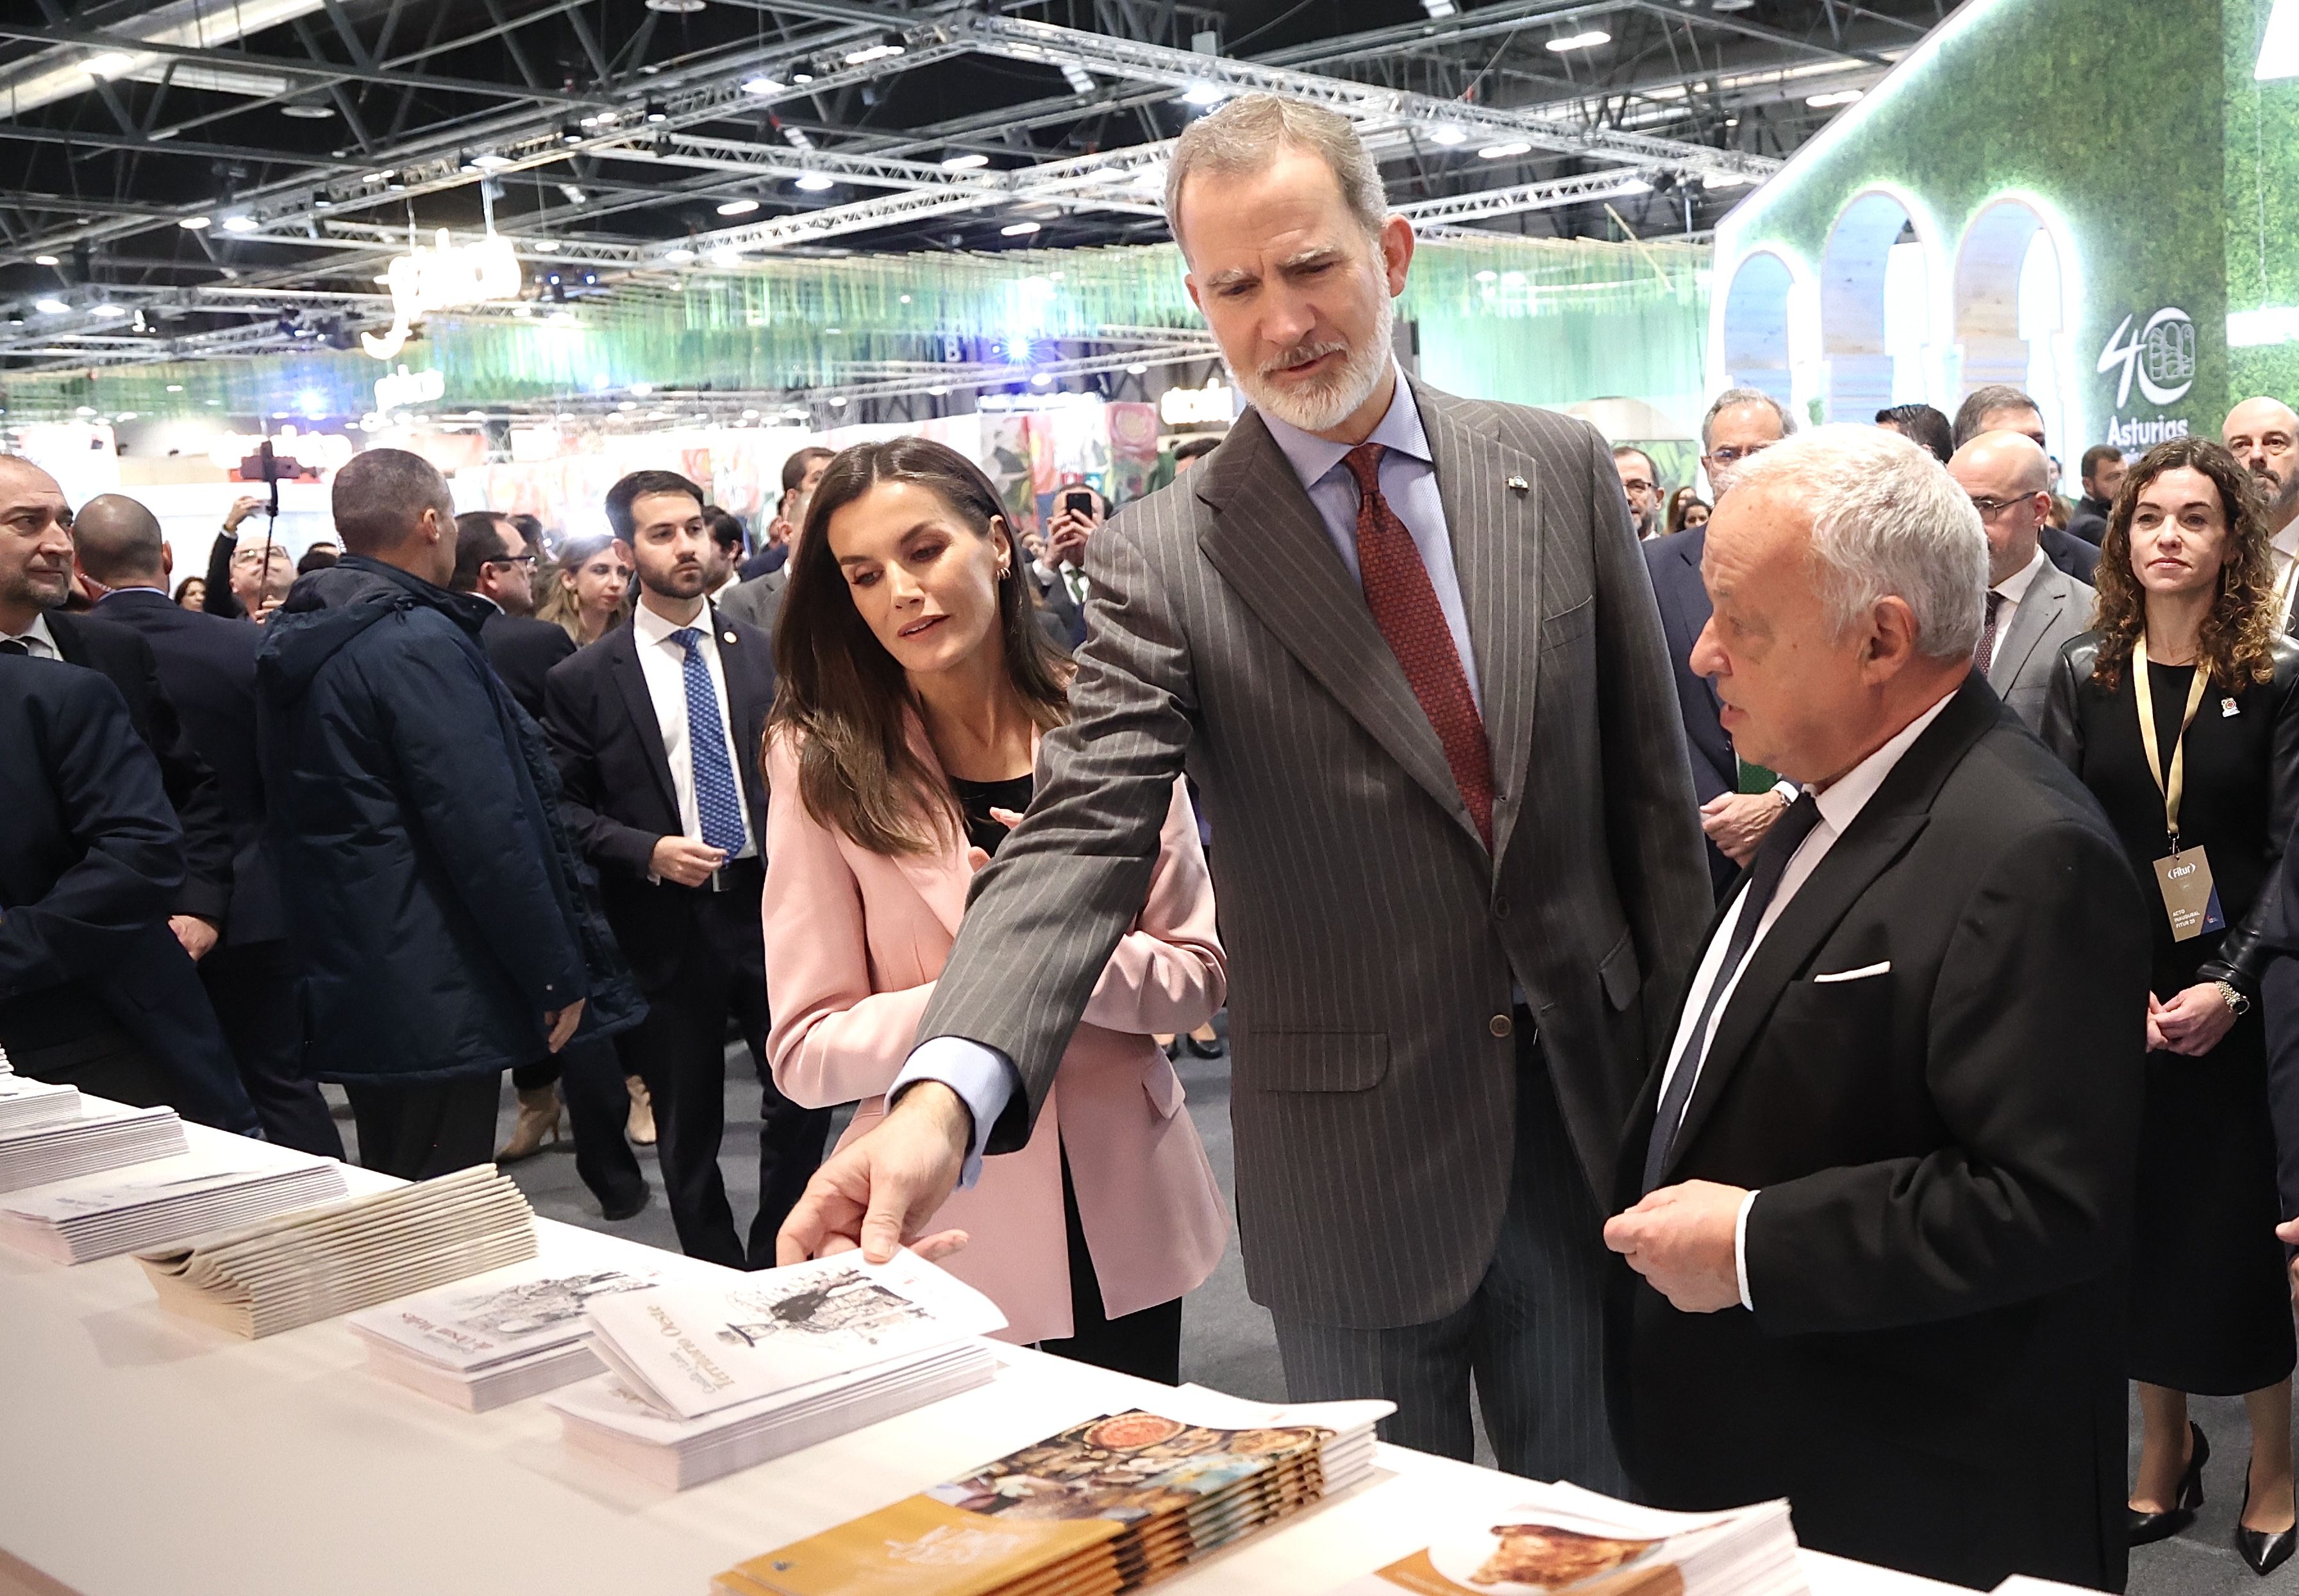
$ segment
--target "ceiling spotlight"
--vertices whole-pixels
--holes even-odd
[[[98,303],[92,307],[92,313],[100,318],[115,319],[127,316],[129,312],[125,308],[108,302]]]
[[[643,111],[643,120],[650,124],[664,124],[669,120],[668,114],[655,99],[650,98],[644,103]],[[694,9],[700,9],[699,4]]]
[[[586,192],[577,185],[567,183],[563,183],[557,186],[561,195],[571,204],[579,206],[586,203],[589,196]]]
[[[366,183],[378,185],[385,184],[395,175],[390,168],[366,174],[363,179]]]
[[[849,401],[844,395],[834,395],[828,401],[830,406],[834,409],[844,409]]]
[[[458,172],[465,174],[477,174],[482,170],[478,164],[467,153],[459,153],[456,162],[456,169]]]
[[[1554,53],[1564,54],[1601,45],[1611,42],[1611,35],[1603,29],[1592,29],[1581,32],[1552,38],[1546,42],[1546,48]]]
[[[212,219],[210,216],[203,214],[180,218],[178,225],[185,230],[195,232],[206,229],[212,225]]]
[[[849,53],[842,57],[844,63],[850,66],[864,65],[876,61],[901,56],[907,52],[902,45],[888,42],[882,43]]]
[[[52,254],[42,254],[35,257],[35,264],[46,267],[54,268],[60,265],[60,258]]]
[[[93,77],[106,79],[115,78],[134,69],[137,64],[133,57],[124,53],[112,52],[91,58],[83,64],[85,70]]]
[[[1422,0],[1423,8],[1431,20],[1442,20],[1456,15],[1457,6],[1453,0]]]
[[[714,266],[730,267],[741,264],[744,258],[740,250],[731,246],[722,246],[712,251],[708,258]]]
[[[962,152],[945,156],[940,163],[942,170],[954,171],[981,169],[990,165],[990,156],[978,152]]]
[[[510,158],[496,151],[485,151],[472,158],[471,164],[481,171],[491,171],[500,170],[512,164]]]
[[[784,125],[781,129],[787,143],[793,147],[802,150],[812,150],[815,146],[809,136],[802,129],[794,126]]]
[[[71,306],[63,301],[52,297],[44,297],[36,302],[35,309],[44,315],[62,315],[70,313]]]
[[[1041,224],[1033,220],[1025,220],[1003,226],[1000,229],[1001,236],[1010,237],[1024,236],[1034,234],[1041,230]]]
[[[740,86],[744,92],[755,95],[764,96],[782,92],[785,87],[782,82],[768,76],[758,75],[743,80]]]
[[[814,74],[801,71],[793,73],[792,80],[793,84],[801,86],[810,84],[816,80]]]
[[[749,214],[759,209],[759,202],[755,198],[742,197],[723,202],[716,207],[717,213],[723,217],[736,217]]]
[[[1428,136],[1433,143],[1448,147],[1456,146],[1466,142],[1469,136],[1467,130],[1456,126],[1443,125],[1430,129]]]
[[[1128,374],[1137,376],[1146,375],[1149,368],[1145,363],[1138,362],[1129,363],[1125,369]]]
[[[165,390],[170,393],[184,393],[184,384],[168,384]]]
[[[1198,108],[1208,108],[1218,103],[1226,97],[1227,91],[1214,84],[1200,82],[1191,85],[1180,96],[1183,103]]]
[[[946,396],[950,391],[946,386],[935,385],[927,388],[926,392],[930,396],[938,397]]]
[[[1067,83],[1073,92],[1082,95],[1092,93],[1097,86],[1091,73],[1075,62],[1062,62],[1060,69]]]
[[[1855,87],[1806,96],[1805,103],[1808,107],[1817,109],[1828,109],[1849,104],[1863,98],[1863,90]]]
[[[705,10],[705,0],[644,0],[645,8],[653,12],[675,14],[690,14]]]
[[[1053,380],[1050,375],[1042,370],[1033,375],[1030,380],[1032,386],[1043,388],[1050,385]]]
[[[559,129],[559,137],[561,144],[568,146],[578,145],[582,143],[585,136],[582,129],[576,122],[569,121],[561,124]]]
[[[303,100],[286,103],[280,107],[281,114],[291,119],[314,120],[331,119],[336,114],[332,106],[316,100]]]
[[[252,233],[260,230],[261,224],[253,217],[245,213],[237,213],[224,218],[222,225],[227,232],[240,234]]]
[[[663,257],[666,261],[674,264],[689,264],[696,259],[695,252],[692,249],[683,246],[674,246],[666,250]]]
[[[1508,159],[1523,155],[1531,152],[1532,145],[1526,141],[1510,141],[1481,147],[1476,153],[1480,159],[1490,161]]]
[[[794,181],[794,186],[803,192],[818,193],[829,190],[835,186],[835,180],[826,175],[809,173],[798,177]]]

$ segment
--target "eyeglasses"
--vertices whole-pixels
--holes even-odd
[[[482,561],[482,565],[497,566],[522,566],[532,569],[537,563],[537,557],[530,553],[492,558]]]
[[[1728,446],[1713,450],[1706,457],[1714,463],[1729,467],[1748,459],[1772,446],[1768,442],[1743,447]]]
[[[1640,492],[1649,493],[1655,492],[1655,485],[1652,482],[1637,478],[1623,478],[1622,484],[1624,493]]]
[[[2032,496],[2023,495],[2016,498],[2004,500],[1984,497],[1973,496],[1971,500],[1974,508],[1984,519],[1992,520],[2006,509],[2017,505],[2028,503]]]

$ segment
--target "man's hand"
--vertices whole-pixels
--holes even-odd
[[[2162,1049],[2183,1056],[2199,1057],[2211,1052],[2225,1037],[2237,1018],[2214,982],[2204,982],[2183,989],[2167,1003],[2159,1003],[2150,995],[2151,1028],[2161,1036]]]
[[[1606,1222],[1604,1241],[1681,1311],[1706,1313],[1737,1306],[1740,1302],[1735,1243],[1739,1210],[1748,1194],[1745,1189],[1706,1181],[1690,1181],[1653,1191],[1631,1209]]]
[[[219,942],[219,929],[212,922],[197,916],[180,914],[170,916],[168,922],[170,929],[190,958],[196,963],[204,957]]]
[[[222,524],[224,532],[236,533],[239,525],[247,517],[266,507],[267,500],[253,496],[243,495],[235,500]]]
[[[955,1189],[972,1137],[971,1113],[955,1091],[937,1081],[921,1081],[907,1090],[878,1127],[834,1154],[817,1170],[777,1235],[776,1262],[784,1266],[859,1246],[867,1261],[883,1263],[903,1244],[930,1260],[946,1255],[966,1245],[966,1233],[953,1230],[923,1237],[918,1233]]]
[[[650,856],[650,872],[657,877],[692,888],[702,886],[726,861],[726,850],[680,836],[665,836],[657,840]]]
[[[554,1054],[560,1052],[575,1033],[579,1024],[586,1000],[578,999],[557,1011],[546,1012],[544,1017],[547,1030],[548,1051]]]
[[[1066,510],[1055,516],[1049,528],[1047,558],[1050,564],[1066,564],[1082,566],[1085,550],[1093,529],[1093,522],[1088,517]]]
[[[1746,867],[1773,823],[1785,813],[1789,803],[1776,790],[1755,794],[1722,794],[1701,806],[1702,827],[1708,839],[1734,864]]]

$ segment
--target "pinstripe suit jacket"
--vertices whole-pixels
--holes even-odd
[[[1513,985],[1533,1010],[1584,1178],[1605,1195],[1627,1110],[1688,972],[1711,906],[1673,686],[1654,600],[1606,443],[1587,424],[1548,412],[1459,399],[1415,385],[1463,587],[1496,780],[1495,858],[1479,840],[1435,733],[1292,470],[1257,416],[1249,412],[1203,465],[1099,530],[1088,555],[1092,589],[1069,724],[1045,738],[1030,813],[984,873],[918,1036],[965,1036],[1012,1058],[1025,1087],[991,1132],[992,1153],[1021,1146],[1103,963],[1141,906],[1174,776],[1187,763],[1208,810],[1222,935],[1232,954],[1232,1104],[1241,1236],[1251,1294],[1273,1310],[1324,1323],[1371,1328],[1430,1321],[1465,1303],[1488,1269],[1510,1188],[1518,1062],[1510,1026]]]

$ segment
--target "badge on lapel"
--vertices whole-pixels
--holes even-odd
[[[1506,485],[1511,492],[1521,493],[1529,492],[1529,482],[1522,475],[1512,475],[1506,478]]]
[[[722,641],[727,644],[735,644],[737,641],[737,634],[730,628],[722,633]]]

